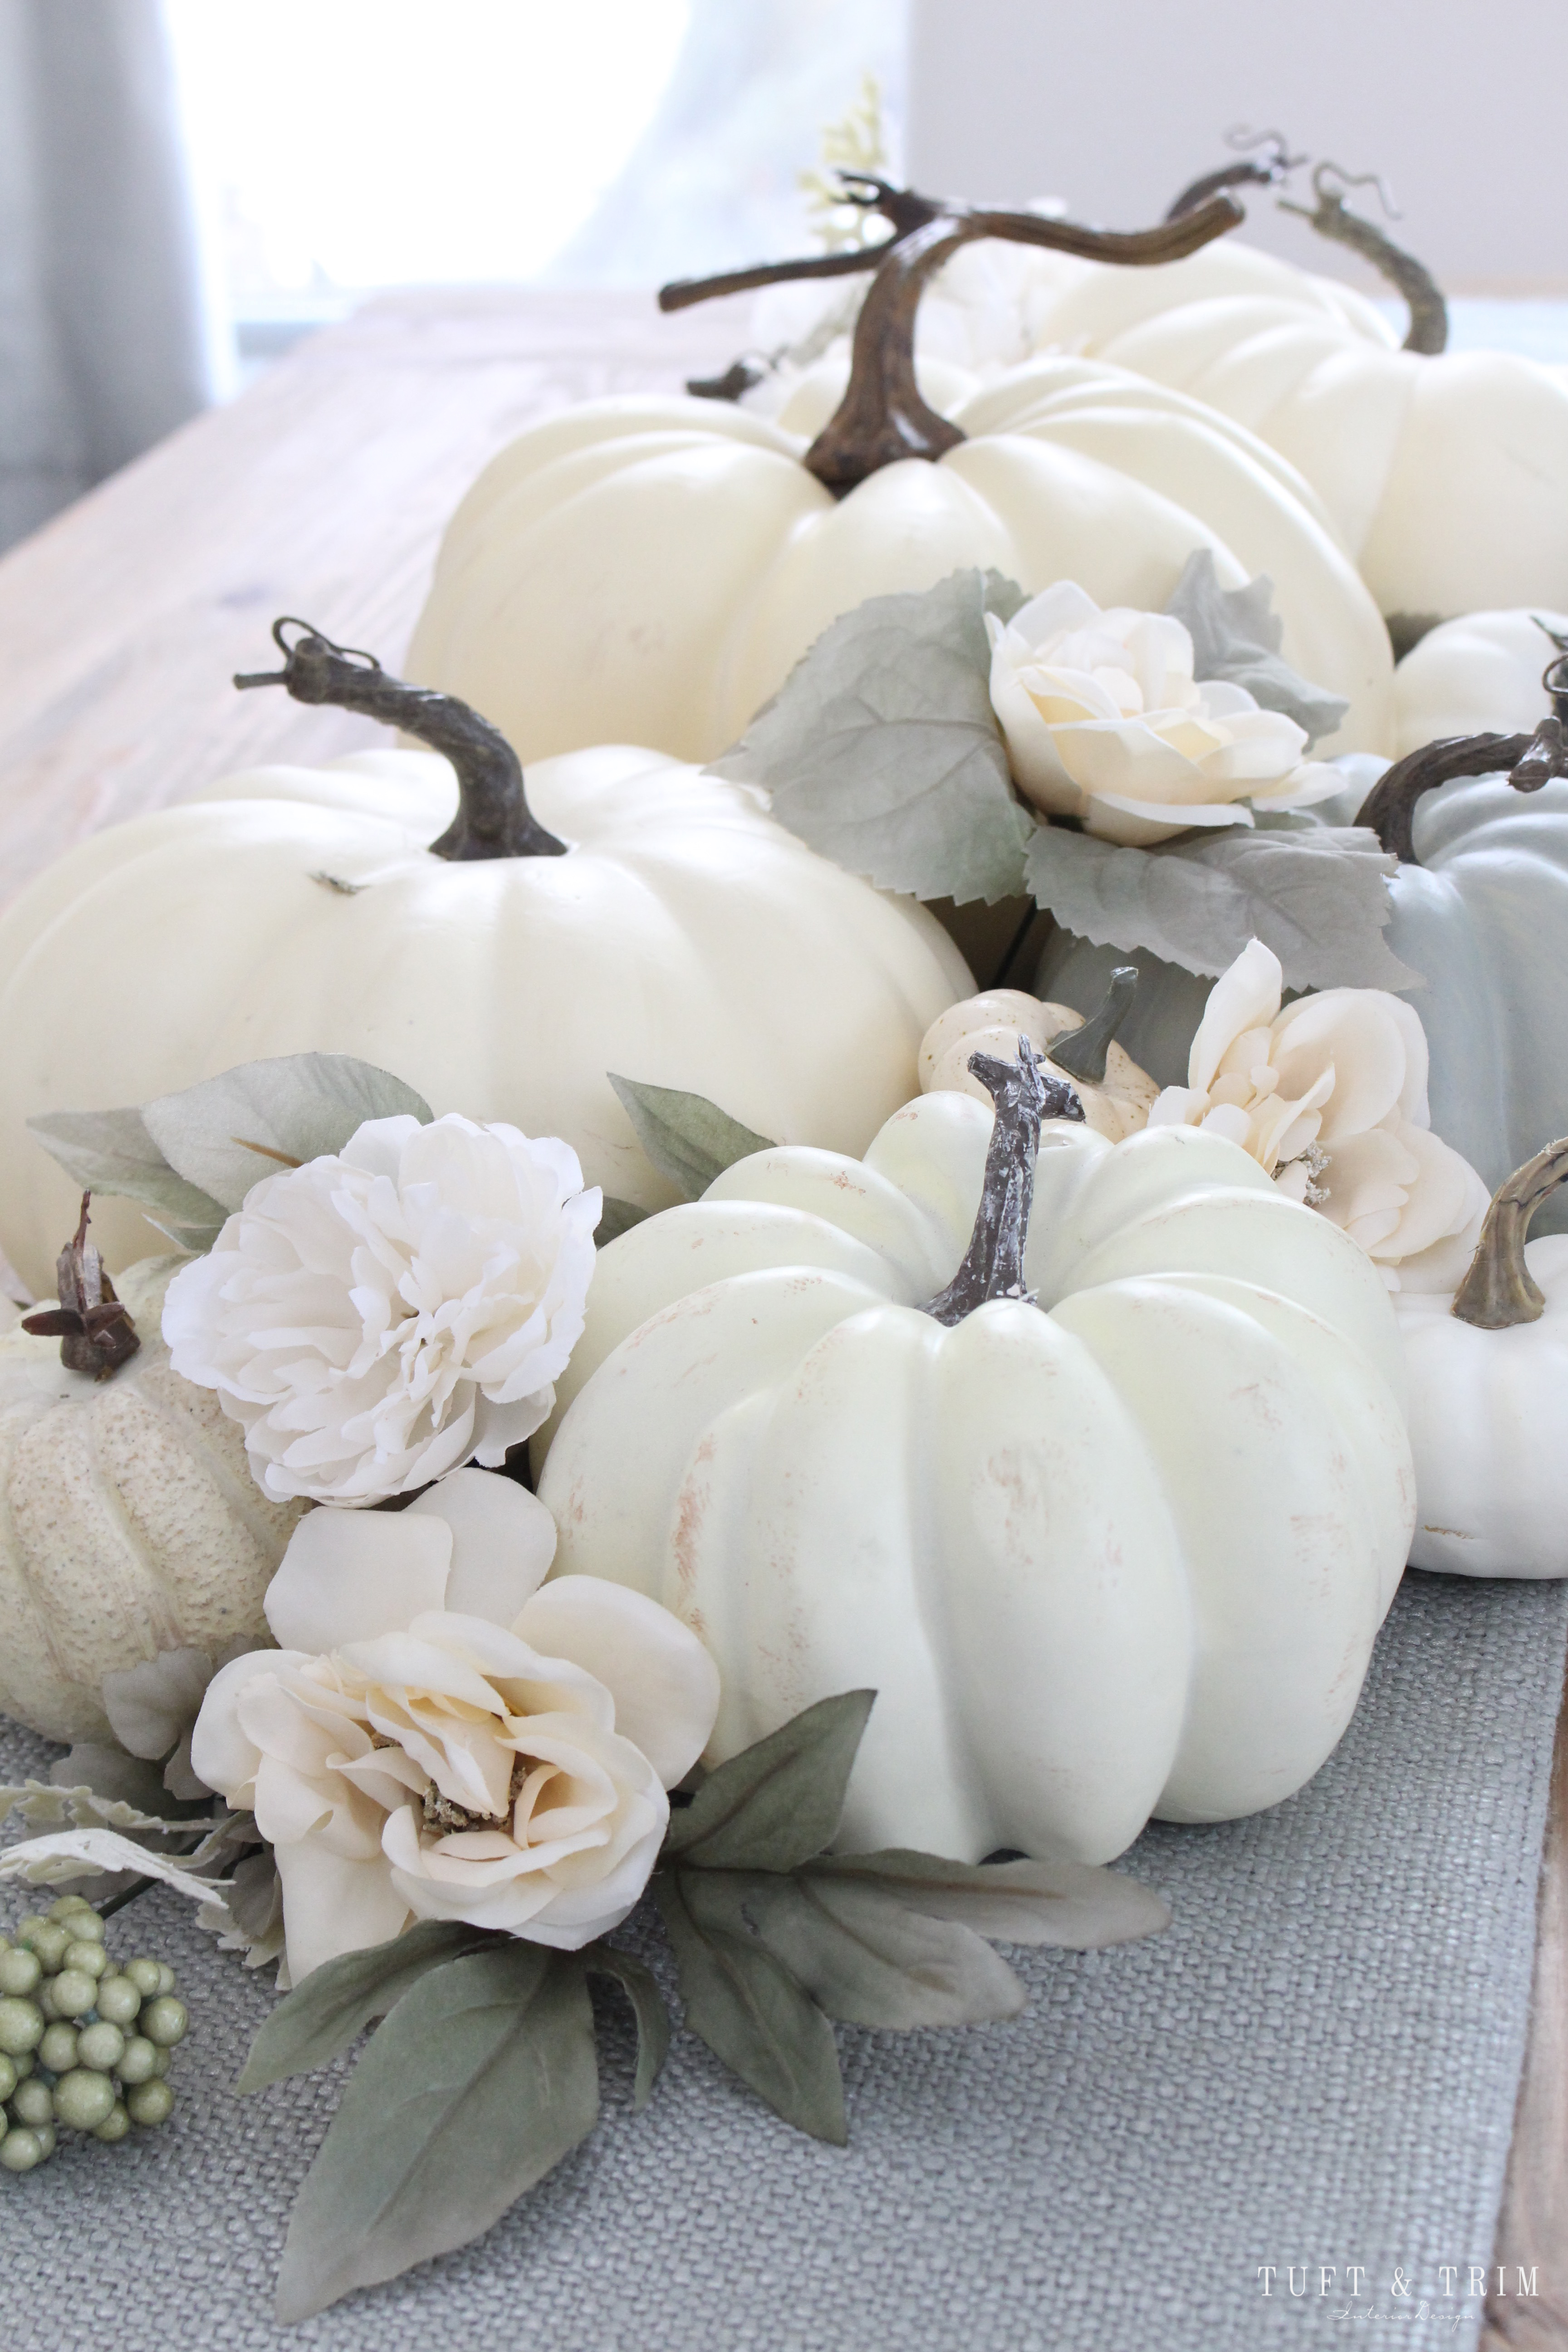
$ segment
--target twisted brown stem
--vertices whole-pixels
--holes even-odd
[[[433,854],[456,862],[566,854],[568,846],[536,822],[528,804],[522,772],[517,755],[497,728],[457,698],[407,684],[384,671],[373,655],[336,645],[307,623],[287,615],[275,622],[271,635],[286,658],[280,671],[236,675],[234,684],[241,690],[280,684],[294,699],[310,706],[330,705],[355,711],[403,730],[447,757],[458,773],[459,812],[446,834],[430,845]],[[304,634],[293,640],[283,634],[294,628]]]
[[[61,1338],[60,1359],[66,1369],[95,1374],[100,1381],[106,1379],[140,1349],[141,1339],[129,1311],[117,1297],[97,1246],[87,1240],[91,1192],[83,1192],[77,1232],[59,1255],[57,1264],[58,1307],[42,1309],[23,1318],[22,1328],[32,1335]]]
[[[1529,1272],[1524,1255],[1529,1224],[1535,1212],[1556,1187],[1568,1180],[1568,1139],[1549,1145],[1507,1180],[1493,1196],[1471,1265],[1454,1299],[1451,1314],[1481,1329],[1501,1329],[1540,1319],[1544,1309],[1545,1298]]]
[[[992,1299],[1029,1299],[1024,1280],[1024,1264],[1042,1119],[1054,1117],[1084,1123],[1082,1105],[1068,1083],[1047,1075],[1029,1039],[1020,1033],[1016,1064],[978,1052],[969,1057],[968,1068],[991,1092],[995,1110],[980,1202],[968,1249],[952,1280],[923,1310],[950,1328]]]
[[[1284,134],[1275,131],[1253,133],[1239,130],[1230,134],[1228,142],[1235,148],[1265,149],[1263,154],[1252,153],[1195,178],[1178,194],[1164,216],[1167,221],[1178,219],[1201,206],[1215,194],[1249,184],[1274,185],[1308,160],[1305,155],[1291,155]]]
[[[1436,740],[1391,765],[1361,808],[1354,822],[1375,832],[1383,847],[1406,864],[1417,864],[1412,833],[1415,811],[1421,795],[1452,780],[1509,769],[1517,790],[1537,789],[1534,782],[1519,782],[1519,768],[1535,750],[1538,735],[1489,733]]]
[[[1426,265],[1394,243],[1374,223],[1346,209],[1343,192],[1352,185],[1374,184],[1384,191],[1376,174],[1348,175],[1331,163],[1319,163],[1313,174],[1314,209],[1279,199],[1279,207],[1305,218],[1318,234],[1356,251],[1393,284],[1407,304],[1409,321],[1404,349],[1426,355],[1441,354],[1447,345],[1448,323],[1445,297]],[[1326,184],[1330,174],[1342,184],[1336,189]]]

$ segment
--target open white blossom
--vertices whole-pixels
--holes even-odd
[[[1305,996],[1281,1011],[1282,972],[1278,958],[1256,938],[1213,987],[1189,1055],[1189,1085],[1163,1089],[1150,1112],[1149,1125],[1197,1125],[1239,1143],[1289,1196],[1317,1209],[1349,1234],[1378,1264],[1390,1288],[1425,1291],[1456,1287],[1473,1255],[1489,1197],[1483,1180],[1464,1158],[1431,1132],[1427,1094],[1428,1050],[1422,1024],[1413,1007],[1386,991],[1342,988]]]
[[[1277,809],[1303,807],[1336,793],[1345,781],[1330,762],[1302,762],[1307,733],[1289,717],[1260,708],[1247,690],[1225,681],[1194,682],[1193,638],[1174,617],[1122,607],[1104,611],[1074,582],[1060,582],[1026,604],[1009,623],[986,615],[992,647],[990,697],[1005,738],[1013,775],[1023,796],[1047,815],[1075,817],[1093,835],[1121,845],[1148,845],[1192,827],[1253,824],[1248,800]]]
[[[251,1472],[269,1497],[365,1504],[416,1489],[471,1458],[495,1466],[549,1416],[556,1380],[582,1331],[602,1193],[583,1188],[580,1162],[566,1143],[448,1115],[425,1125],[407,1116],[366,1121],[341,1151],[260,1181],[225,1225],[211,1253],[176,1274],[167,1291],[162,1325],[177,1373],[216,1392],[224,1411],[244,1424]]]
[[[265,1611],[281,1649],[251,1653],[220,1670],[207,1691],[193,1738],[193,1760],[202,1780],[254,1815],[276,1852],[290,1974],[295,1983],[328,1958],[395,1937],[416,1917],[462,1920],[574,1950],[618,1923],[638,1898],[655,1864],[668,1819],[668,1790],[691,1768],[710,1735],[720,1694],[717,1668],[697,1637],[654,1601],[604,1580],[573,1575],[544,1583],[556,1539],[546,1508],[510,1479],[467,1469],[451,1475],[396,1515],[317,1510],[301,1520],[268,1592]]]

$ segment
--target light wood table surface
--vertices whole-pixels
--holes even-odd
[[[662,319],[648,296],[479,290],[390,296],[308,341],[230,405],[198,419],[0,561],[0,900],[89,832],[174,801],[217,775],[263,761],[326,759],[384,739],[384,731],[341,711],[306,709],[282,695],[237,695],[232,673],[272,666],[271,620],[290,612],[398,667],[424,596],[441,526],[479,468],[522,426],[569,403],[606,393],[678,389],[687,375],[720,370],[747,341],[745,297]],[[1559,1722],[1542,1893],[1531,2035],[1494,2263],[1537,2268],[1538,2298],[1502,2297],[1489,2306],[1485,2352],[1568,2352],[1568,1711]]]

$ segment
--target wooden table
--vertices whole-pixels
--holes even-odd
[[[72,843],[101,826],[170,803],[218,774],[263,761],[330,758],[378,739],[381,730],[337,710],[304,709],[281,695],[236,695],[231,673],[270,665],[269,624],[291,612],[397,667],[424,597],[442,523],[480,466],[525,424],[584,396],[679,386],[686,375],[719,370],[746,341],[745,297],[661,320],[647,296],[478,290],[397,295],[310,339],[231,405],[198,419],[0,562],[0,898],[6,897]],[[1568,1709],[1559,1727],[1542,1895],[1531,2034],[1495,2261],[1538,2270],[1538,2300],[1504,2297],[1488,2307],[1487,2352],[1568,2352]]]

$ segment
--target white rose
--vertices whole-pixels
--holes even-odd
[[[261,1181],[225,1225],[211,1254],[181,1270],[168,1287],[162,1325],[176,1372],[217,1392],[223,1411],[244,1424],[251,1471],[268,1496],[363,1504],[415,1490],[470,1458],[493,1465],[543,1423],[553,1405],[553,1385],[582,1331],[602,1194],[583,1189],[580,1163],[566,1143],[448,1115],[425,1126],[408,1116],[365,1122],[342,1151]]]
[[[249,1654],[220,1670],[206,1692],[192,1742],[198,1776],[255,1818],[274,1848],[282,1890],[289,1969],[295,1982],[329,1958],[394,1937],[416,1917],[464,1920],[571,1950],[611,1928],[636,1903],[656,1862],[669,1815],[666,1791],[689,1770],[709,1739],[720,1696],[717,1668],[697,1638],[658,1603],[608,1581],[578,1576],[544,1583],[556,1533],[545,1507],[508,1478],[467,1469],[444,1480],[399,1514],[312,1511],[299,1526],[265,1600],[268,1622],[283,1648]]]
[[[1342,988],[1306,996],[1281,1011],[1282,974],[1278,958],[1256,939],[1215,984],[1190,1053],[1188,1087],[1163,1089],[1150,1113],[1149,1125],[1194,1124],[1240,1143],[1289,1196],[1315,1208],[1348,1233],[1378,1264],[1390,1288],[1425,1291],[1455,1288],[1474,1252],[1489,1197],[1479,1172],[1429,1130],[1427,1040],[1412,1006],[1385,991]]]
[[[1184,625],[1171,616],[1122,608],[1102,611],[1076,583],[1062,582],[1030,600],[1008,624],[985,616],[992,646],[990,698],[1005,734],[1013,775],[1023,796],[1047,815],[1079,818],[1088,832],[1121,845],[1147,845],[1194,826],[1252,824],[1248,799],[1277,808],[1299,808],[1332,795],[1345,781],[1330,762],[1301,762],[1308,736],[1292,719],[1259,707],[1246,689],[1222,681],[1194,683],[1193,640]]]

